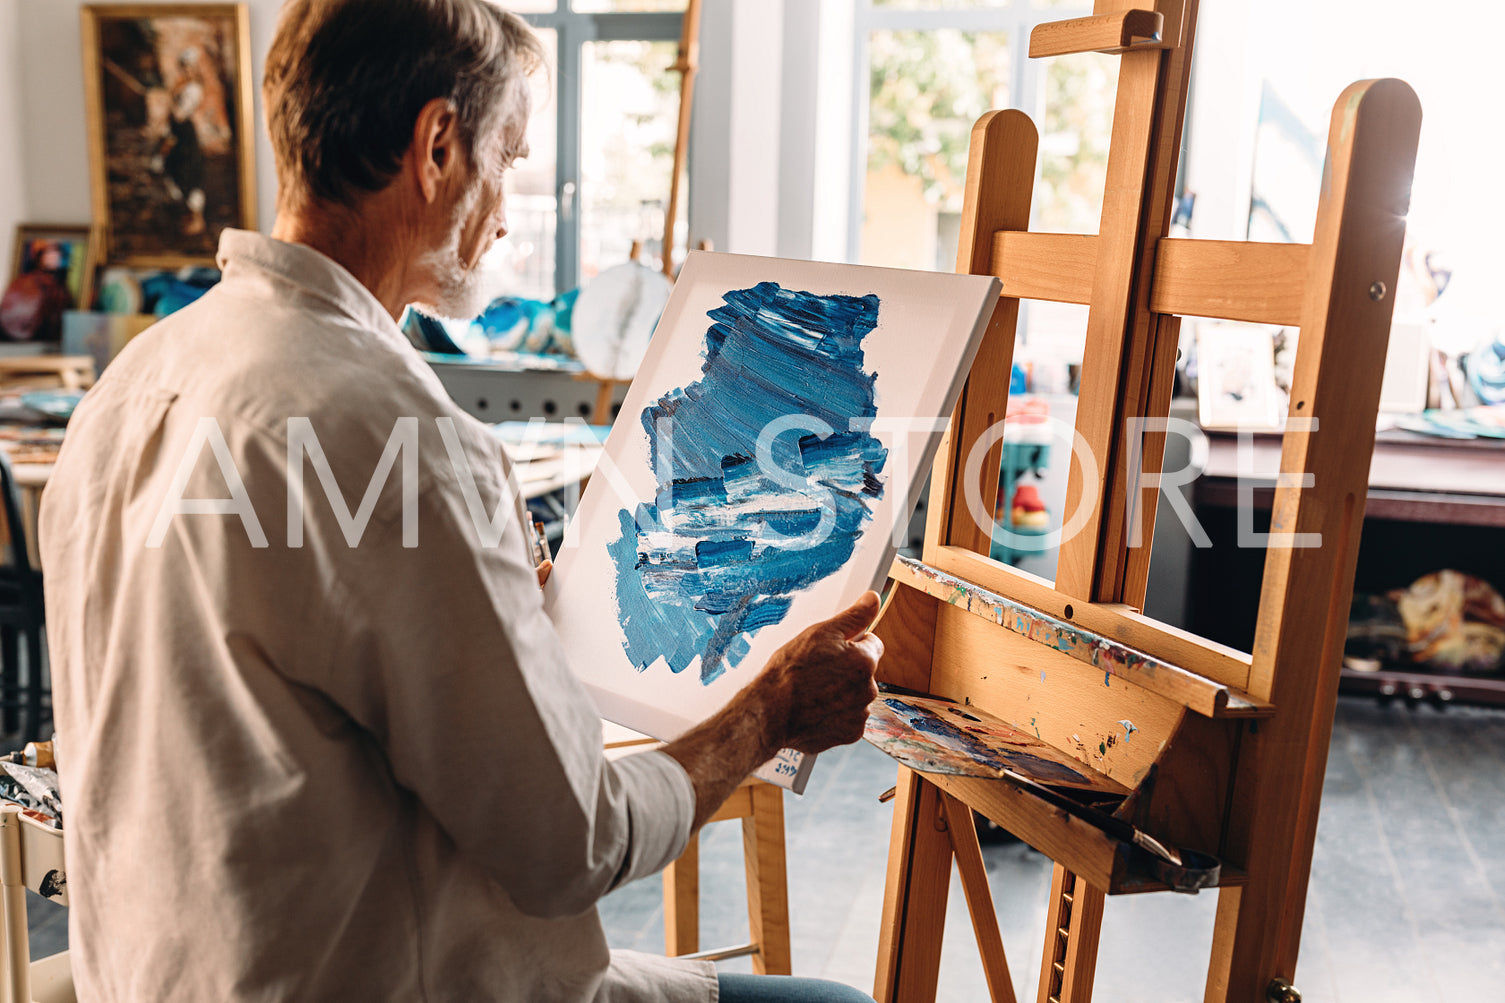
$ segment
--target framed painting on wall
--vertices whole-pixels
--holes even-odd
[[[227,227],[256,228],[251,62],[247,6],[243,4],[86,5],[81,12],[93,214],[103,236],[101,260],[110,264],[161,267],[213,263],[220,232]]]
[[[35,224],[27,223],[17,227],[12,265],[0,301],[0,330],[7,339],[55,342],[60,339],[62,314],[68,309],[87,309],[91,298],[94,263],[94,239],[89,226]]]

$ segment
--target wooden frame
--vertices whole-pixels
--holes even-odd
[[[66,290],[68,301],[64,303],[55,299],[49,310],[53,316],[43,316],[41,326],[31,336],[33,341],[61,343],[62,310],[67,309],[87,309],[93,292],[93,279],[96,266],[96,235],[88,225],[24,223],[17,226],[10,271],[0,290],[5,292],[25,272],[41,271],[40,262],[33,259],[40,243],[67,245],[66,255],[59,269],[44,269],[52,273],[52,278],[33,280],[46,283],[41,288],[53,287],[53,294],[58,294],[57,285]],[[5,331],[7,337],[17,337],[11,331]]]
[[[229,226],[254,230],[257,224],[252,73],[248,9],[244,3],[91,5],[81,8],[86,117],[90,160],[92,212],[103,238],[102,263],[148,267],[214,264],[219,231]]]
[[[1101,227],[1096,236],[1027,233],[1037,136],[1029,118],[1016,111],[990,112],[973,130],[957,271],[999,276],[1005,291],[935,464],[923,561],[895,563],[892,596],[875,630],[887,645],[880,677],[907,688],[971,703],[1009,722],[1030,722],[1038,736],[1133,789],[1114,815],[1172,846],[1212,853],[1223,862],[1206,1000],[1282,999],[1293,981],[1390,321],[1420,121],[1416,95],[1400,80],[1361,81],[1345,90],[1334,107],[1315,238],[1309,246],[1174,239],[1167,237],[1198,0],[1098,0],[1093,18],[1038,28],[1031,53],[1063,54],[1084,47],[1121,53],[1121,65]],[[1269,543],[1254,651],[1239,653],[1142,616],[1150,549],[1128,544],[1128,517],[1152,522],[1158,496],[1129,465],[1127,422],[1167,417],[1182,314],[1300,326],[1301,330],[1272,526],[1290,537]],[[878,1001],[934,999],[950,860],[959,865],[995,1000],[1011,1000],[996,931],[985,881],[970,880],[971,833],[962,831],[960,808],[974,808],[1055,860],[1039,1000],[1090,1000],[1104,895],[1162,890],[1171,882],[1143,851],[1005,781],[915,774],[901,767],[875,990]],[[1085,505],[1087,530],[1064,542],[1055,583],[1026,574],[987,558],[988,530],[969,515],[968,498],[991,514],[999,481],[996,451],[979,469],[973,454],[1005,412],[1018,298],[1026,296],[1090,304],[1076,431],[1097,461],[1099,477],[1074,454],[1066,511]],[[1143,442],[1143,470],[1159,469],[1164,437]]]
[[[1227,321],[1194,321],[1196,353],[1198,420],[1204,431],[1274,432],[1282,430],[1281,391],[1277,381],[1275,362],[1276,338],[1282,328]]]
[[[21,223],[17,228],[8,283],[21,275],[26,266],[27,244],[36,241],[53,241],[67,243],[70,247],[68,286],[76,309],[88,309],[93,290],[93,275],[97,260],[96,234],[91,226],[84,224],[63,224]],[[79,261],[77,278],[72,274],[75,258]]]

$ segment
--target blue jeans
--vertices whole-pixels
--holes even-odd
[[[843,984],[817,979],[783,976],[718,973],[720,1003],[873,1003],[872,997]]]

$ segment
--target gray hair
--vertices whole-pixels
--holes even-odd
[[[498,112],[509,102],[522,100],[526,77],[544,63],[544,50],[524,20],[486,0],[289,0],[282,8],[264,72],[263,99],[279,182],[279,207],[313,200],[353,207],[362,195],[382,190],[395,176],[412,141],[414,125],[423,106],[435,98],[445,98],[455,107],[460,140],[468,156],[474,152],[477,135],[495,125]]]

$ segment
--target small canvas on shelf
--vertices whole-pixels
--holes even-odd
[[[545,603],[576,671],[606,719],[668,741],[719,710],[762,669],[774,651],[809,625],[836,614],[866,589],[881,587],[999,293],[992,278],[694,252],[681,273],[564,542],[545,591]],[[810,769],[807,758],[786,752],[758,775],[799,791]]]
[[[1282,427],[1285,396],[1276,382],[1274,336],[1279,329],[1264,325],[1202,320],[1197,325],[1197,380],[1200,423],[1204,428],[1233,431],[1277,431]]]

